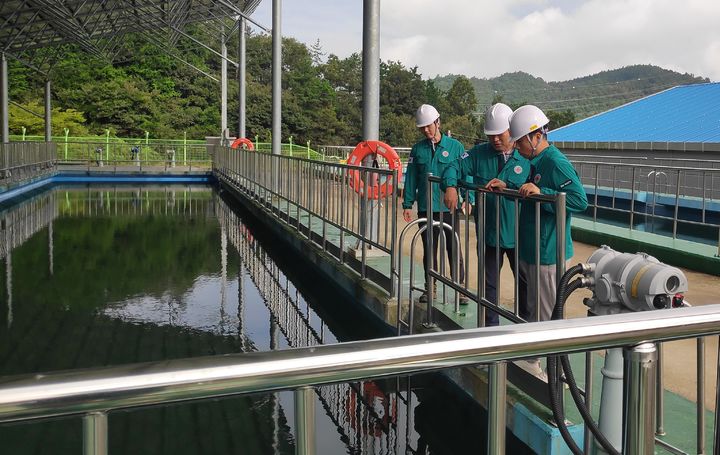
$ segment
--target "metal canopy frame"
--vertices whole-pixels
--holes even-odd
[[[56,60],[55,55],[62,52],[62,46],[68,44],[76,45],[89,54],[112,61],[125,33],[138,33],[150,38],[155,44],[164,43],[167,50],[174,48],[179,39],[188,36],[183,29],[188,25],[201,23],[210,28],[212,36],[220,36],[220,24],[223,19],[243,17],[264,31],[268,29],[247,17],[255,11],[261,0],[43,0],[5,0],[0,3],[0,52],[31,67],[46,68],[49,61]],[[196,43],[219,54],[209,46],[196,41]],[[56,51],[36,51],[50,48]],[[174,56],[184,54],[179,51]]]

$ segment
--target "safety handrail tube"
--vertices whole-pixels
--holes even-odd
[[[527,357],[632,345],[650,341],[665,341],[720,333],[720,305],[543,322],[407,336],[278,351],[202,357],[102,368],[4,378],[0,384],[0,422],[83,413],[102,412],[114,409],[244,393],[270,391],[412,373]]]

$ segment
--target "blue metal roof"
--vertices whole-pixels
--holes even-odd
[[[653,95],[632,102],[614,109],[554,130],[549,133],[549,140],[554,141],[628,142],[720,142],[720,83],[705,83],[675,87]]]

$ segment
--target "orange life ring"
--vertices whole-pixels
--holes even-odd
[[[231,149],[236,149],[244,145],[243,149],[244,148],[248,150],[254,150],[254,145],[252,141],[250,139],[242,137],[243,138],[237,138],[231,145]]]
[[[358,144],[350,154],[347,160],[347,164],[356,166],[360,166],[364,158],[370,155],[381,155],[388,163],[388,169],[393,170],[398,170],[398,181],[402,181],[402,165],[399,157],[396,151],[390,146],[382,141],[364,141]],[[393,190],[393,183],[392,179],[385,176],[381,176],[376,173],[368,172],[367,174],[371,182],[365,183],[362,178],[365,173],[357,169],[352,169],[349,173],[350,180],[349,184],[356,192],[370,199],[379,199],[387,197]]]

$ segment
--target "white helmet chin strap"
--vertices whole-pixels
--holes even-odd
[[[532,151],[531,155],[529,159],[533,159],[535,156],[536,151],[537,149],[537,145],[533,145],[532,139],[531,138],[531,134],[527,134],[526,136],[528,140],[528,142],[532,150]],[[538,144],[539,146],[539,141]]]

